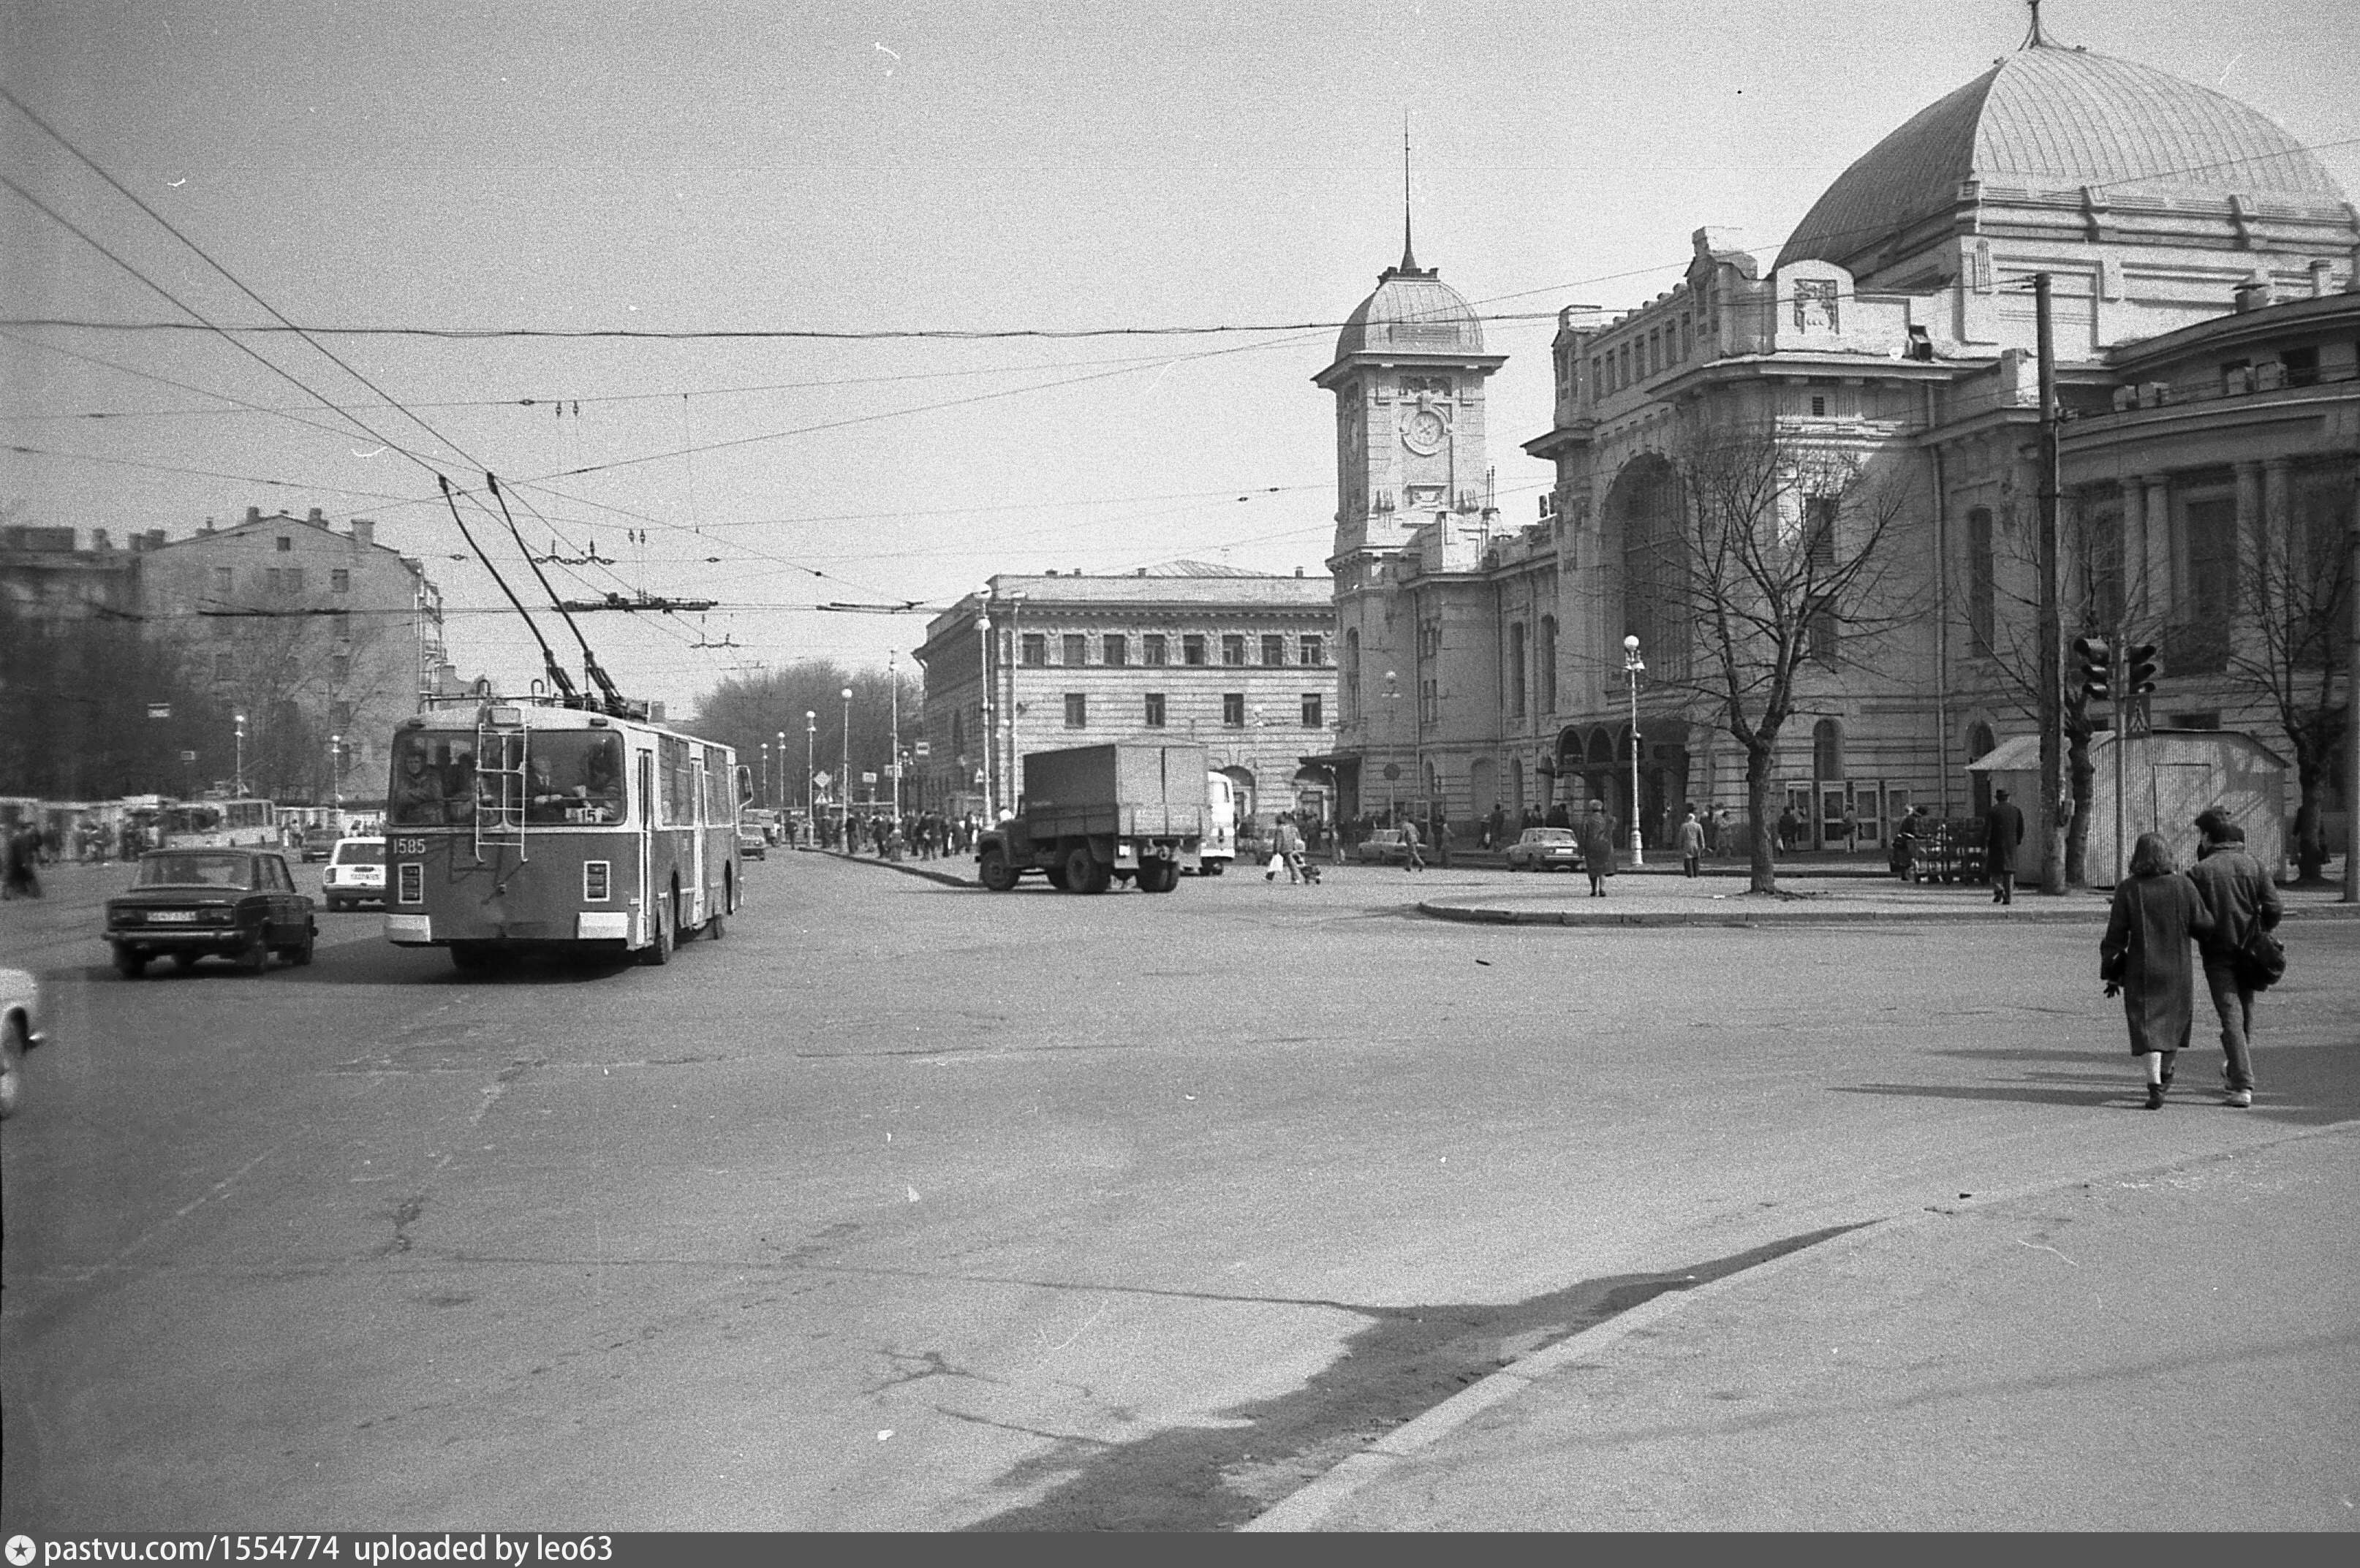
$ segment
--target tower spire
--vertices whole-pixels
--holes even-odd
[[[1408,112],[1405,107],[1404,114],[1404,246],[1400,269],[1403,273],[1413,273],[1417,270],[1412,241],[1411,214],[1411,147]]]

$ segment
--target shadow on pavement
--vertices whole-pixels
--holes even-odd
[[[1841,1225],[1674,1272],[1588,1279],[1524,1301],[1382,1308],[1334,1303],[1371,1321],[1350,1340],[1348,1353],[1295,1391],[1218,1411],[1222,1427],[1177,1427],[1122,1445],[1070,1437],[1012,1470],[1002,1483],[1012,1489],[1050,1482],[1046,1495],[970,1526],[976,1531],[1224,1530],[1241,1524],[1378,1438],[1511,1362],[1668,1292],[1688,1290],[1858,1228]]]
[[[2066,1061],[2083,1064],[2085,1073],[2027,1073],[2026,1082],[1966,1085],[1883,1083],[1830,1085],[1832,1093],[1972,1101],[2008,1101],[2060,1106],[2145,1105],[2138,1062],[2126,1051],[2099,1058],[2086,1052],[2028,1048],[1946,1051],[1935,1054],[2006,1061]],[[2256,1103],[2239,1114],[2280,1125],[2325,1127],[2360,1116],[2360,1049],[2338,1044],[2273,1046],[2265,1032],[2255,1053]],[[2216,1043],[2202,1036],[2182,1054],[2168,1109],[2220,1109],[2222,1052]],[[2066,1087],[2031,1080],[2071,1078],[2081,1086]]]

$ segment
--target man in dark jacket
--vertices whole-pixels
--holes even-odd
[[[1986,864],[1993,885],[1993,902],[2002,904],[2013,904],[2016,860],[2026,830],[2022,811],[2011,802],[2008,790],[2003,789],[1994,791],[1994,803],[1985,815],[1986,841]]]
[[[2199,942],[2205,980],[2220,1020],[2228,1105],[2244,1109],[2253,1103],[2254,1082],[2250,1052],[2254,991],[2245,982],[2237,956],[2253,930],[2271,931],[2280,920],[2283,906],[2270,876],[2245,849],[2244,832],[2216,807],[2202,813],[2194,822],[2202,835],[2196,866],[2187,874],[2206,904],[2214,922],[2212,931]]]

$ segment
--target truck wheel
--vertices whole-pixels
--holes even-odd
[[[1142,890],[1151,893],[1169,893],[1176,887],[1179,878],[1178,863],[1160,861],[1142,866],[1137,879]]]
[[[1087,844],[1075,846],[1065,859],[1065,876],[1068,890],[1087,894],[1104,893],[1110,881],[1110,867],[1098,862]]]
[[[994,892],[1007,892],[1014,887],[1018,878],[1014,868],[1010,866],[1006,855],[996,846],[983,850],[978,862],[978,879],[984,887]]]
[[[1053,887],[1060,891],[1070,890],[1065,862],[1054,862],[1043,868],[1044,877]]]

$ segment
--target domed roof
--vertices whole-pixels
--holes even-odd
[[[1993,69],[1920,112],[1844,171],[1811,209],[1781,251],[1777,265],[1809,257],[1842,264],[1957,202],[1961,180],[2055,190],[2103,185],[2108,193],[2223,200],[2231,192],[2317,204],[2342,204],[2344,193],[2318,159],[2267,117],[2234,99],[2133,61],[2038,42],[1999,60]]]
[[[1477,356],[1484,353],[1480,322],[1475,311],[1455,289],[1441,282],[1434,269],[1419,269],[1406,254],[1402,267],[1389,268],[1380,275],[1379,287],[1354,310],[1340,332],[1336,352],[1337,362],[1360,352],[1404,352]]]

